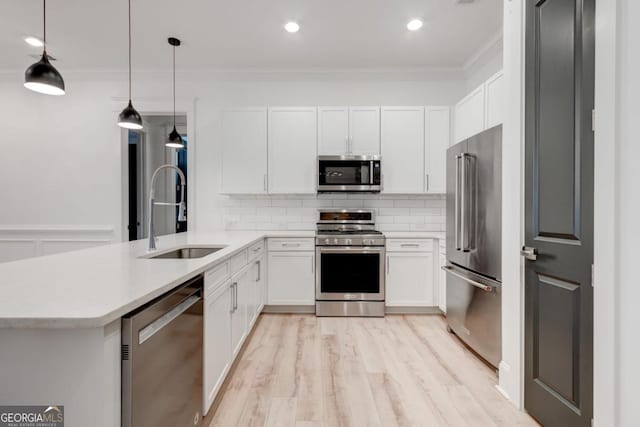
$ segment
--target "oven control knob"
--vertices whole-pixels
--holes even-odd
[[[348,245],[352,245],[352,239],[346,239],[346,244]]]
[[[369,245],[373,244],[373,241],[370,239],[364,239],[363,242],[365,245]]]
[[[336,238],[333,239],[333,244],[336,245],[338,244],[338,239]]]
[[[331,240],[332,239],[326,238],[324,240],[325,244],[330,244]]]

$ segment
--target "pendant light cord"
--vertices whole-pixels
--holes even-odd
[[[43,0],[43,50],[46,55],[46,0]]]
[[[131,30],[131,0],[129,0],[128,3],[128,39],[129,37],[128,44],[128,58],[129,80],[129,99],[131,102],[131,86],[132,88],[131,82],[132,78],[131,77],[131,38],[132,31]]]
[[[176,120],[176,106],[175,85],[175,44],[173,47],[173,116],[174,128],[175,130]]]

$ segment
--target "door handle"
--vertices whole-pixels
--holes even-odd
[[[520,255],[531,261],[536,261],[537,259],[538,252],[536,248],[531,247],[523,246],[520,252]]]
[[[490,292],[492,291],[492,287],[483,284],[467,277],[454,271],[453,268],[446,266],[442,266],[441,269],[452,275],[461,279],[475,287],[479,288],[486,292]]]
[[[455,249],[459,251],[461,248],[461,244],[459,243],[460,233],[459,229],[460,227],[460,204],[459,200],[460,186],[460,157],[456,155],[455,162],[455,181],[454,204],[454,235]]]

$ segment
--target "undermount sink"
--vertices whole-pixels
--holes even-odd
[[[177,248],[173,250],[155,255],[147,257],[153,259],[190,259],[201,258],[205,256],[209,255],[222,249],[227,246],[212,246],[210,247],[185,247]]]

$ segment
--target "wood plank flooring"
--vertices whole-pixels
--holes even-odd
[[[495,372],[479,360],[453,336],[447,333],[444,319],[437,315],[389,315],[384,318],[317,318],[312,315],[291,315],[263,314],[234,372],[228,380],[216,410],[205,418],[204,426],[292,426],[296,427],[375,426],[538,426],[533,419],[513,407],[496,389],[497,378]]]

